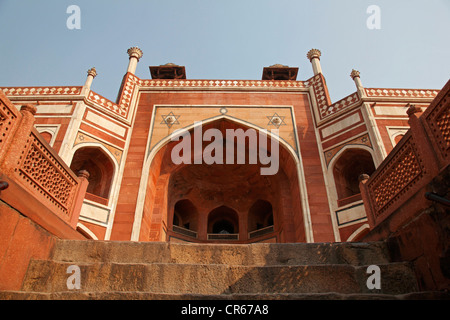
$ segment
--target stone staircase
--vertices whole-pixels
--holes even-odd
[[[178,299],[375,299],[390,299],[439,298],[439,293],[419,293],[415,276],[408,263],[389,262],[387,249],[384,243],[377,243],[253,244],[245,245],[170,243],[58,240],[50,260],[31,260],[21,292],[0,292],[0,299]],[[381,271],[381,289],[368,289],[366,283],[369,276],[367,269],[369,265],[378,265]],[[68,289],[67,280],[72,274],[67,272],[71,264],[80,267],[80,289]]]

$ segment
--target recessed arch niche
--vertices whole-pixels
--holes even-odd
[[[139,232],[139,241],[170,241],[176,239],[184,241],[209,242],[208,233],[212,227],[208,222],[209,215],[215,208],[226,207],[235,211],[237,216],[232,222],[222,218],[222,227],[226,230],[227,223],[236,227],[239,235],[239,242],[245,243],[262,239],[249,239],[249,222],[248,217],[250,208],[260,199],[267,201],[272,205],[274,228],[271,241],[284,242],[306,242],[306,236],[298,177],[297,160],[290,150],[281,143],[278,144],[279,152],[279,170],[274,175],[261,175],[261,167],[268,166],[261,163],[249,163],[249,153],[254,151],[246,139],[244,147],[235,141],[235,156],[238,149],[243,147],[246,154],[246,161],[243,165],[238,163],[210,164],[194,164],[195,151],[193,144],[191,151],[191,164],[174,164],[171,157],[172,151],[180,141],[168,141],[154,152],[149,170],[150,174],[147,183],[145,198]],[[195,237],[188,237],[174,232],[174,217],[175,205],[182,199],[189,200],[197,210],[198,217]],[[240,129],[245,130],[250,127],[226,118],[222,118],[203,124],[202,131],[213,128],[220,131],[225,138],[227,129]],[[211,143],[203,140],[202,151]],[[266,151],[271,155],[270,142],[266,146]],[[222,142],[224,146],[231,142],[226,140]],[[193,128],[188,132],[193,136]],[[257,142],[259,146],[259,137]]]

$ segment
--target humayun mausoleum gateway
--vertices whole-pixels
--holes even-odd
[[[22,290],[33,260],[46,259],[57,250],[59,239],[79,240],[85,243],[163,243],[173,246],[211,244],[240,247],[257,243],[274,249],[278,244],[387,242],[392,257],[415,262],[419,289],[438,290],[449,287],[448,208],[449,119],[448,84],[442,89],[365,88],[357,70],[342,78],[355,83],[355,91],[338,101],[332,103],[320,62],[321,52],[314,48],[307,53],[314,75],[307,80],[298,80],[298,68],[277,64],[263,68],[261,80],[210,80],[188,79],[185,67],[171,63],[149,67],[151,79],[140,79],[134,74],[143,54],[139,47],[128,48],[129,62],[115,102],[90,89],[97,73],[95,68],[88,70],[85,84],[81,86],[27,87],[1,87],[0,134],[0,222],[1,228],[0,273],[9,275],[1,281],[0,290]],[[419,239],[426,235],[429,246]]]

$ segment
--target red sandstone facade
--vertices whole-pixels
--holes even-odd
[[[187,80],[185,68],[171,64],[150,68],[152,79],[140,79],[133,74],[142,53],[137,47],[128,50],[130,61],[115,103],[89,89],[96,74],[95,69],[89,70],[85,86],[63,87],[3,87],[4,101],[9,100],[16,106],[30,104],[35,107],[34,126],[35,138],[75,172],[86,170],[90,175],[86,194],[79,204],[79,219],[70,222],[86,238],[104,240],[218,242],[242,243],[261,242],[318,242],[357,241],[369,231],[372,215],[367,215],[360,192],[358,177],[362,174],[372,174],[406,133],[410,126],[406,112],[412,104],[425,110],[440,90],[364,88],[357,71],[353,70],[351,75],[357,90],[334,104],[330,99],[320,64],[320,51],[313,49],[307,54],[314,71],[314,77],[302,81],[296,80],[298,69],[280,65],[264,68],[262,80]],[[205,164],[175,165],[170,158],[171,151],[178,142],[171,141],[170,134],[179,129],[193,130],[195,121],[203,121],[203,130],[214,128],[224,132],[228,129],[279,130],[280,169],[276,175],[266,176],[259,175],[260,164],[209,165]],[[83,178],[72,177],[73,181],[81,183]],[[7,202],[3,191],[2,200]]]

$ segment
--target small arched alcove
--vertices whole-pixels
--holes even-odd
[[[81,170],[87,170],[89,173],[89,184],[87,189],[87,193],[105,199],[109,198],[114,171],[114,165],[111,159],[100,148],[92,147],[84,147],[77,150],[74,155],[70,167],[72,171],[77,172]]]
[[[273,225],[273,209],[271,203],[267,201],[263,200],[258,200],[250,207],[248,214],[248,230],[249,232],[264,228]]]
[[[239,227],[239,220],[238,213],[234,210],[228,207],[223,205],[212,210],[208,215],[208,223],[207,225],[208,239],[212,240],[217,239],[238,239]]]
[[[359,184],[359,176],[362,174],[366,174],[371,175],[375,170],[374,162],[371,154],[367,150],[352,148],[354,149],[348,149],[343,152],[335,163],[333,169],[333,173],[339,206],[350,203],[360,195]]]
[[[174,211],[173,220],[174,231],[181,232],[180,228],[193,231],[196,233],[198,230],[198,212],[196,207],[189,199],[178,200],[174,207]],[[192,236],[192,233],[187,234]]]
[[[255,238],[272,232],[274,231],[274,226],[273,209],[272,204],[268,201],[259,199],[252,205],[248,212],[248,235],[249,239]]]

